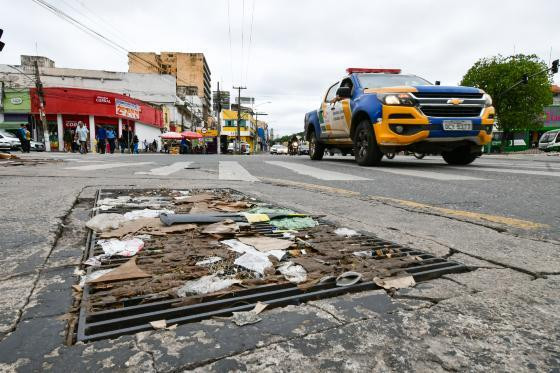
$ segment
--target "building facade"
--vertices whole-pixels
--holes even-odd
[[[203,53],[162,52],[159,54],[152,52],[131,52],[128,54],[129,72],[134,73],[163,74],[168,74],[176,77],[176,92],[179,97],[190,96],[198,96],[202,101],[202,112],[204,123],[210,115],[211,105],[211,73]]]

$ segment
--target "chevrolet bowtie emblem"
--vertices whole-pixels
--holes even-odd
[[[462,99],[456,98],[452,98],[447,101],[448,104],[458,105],[462,103],[463,103],[464,100]]]

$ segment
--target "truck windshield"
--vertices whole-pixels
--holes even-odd
[[[558,132],[550,132],[543,134],[543,135],[540,140],[541,143],[548,143],[553,141],[556,136]]]
[[[360,85],[364,88],[378,88],[400,86],[432,85],[431,83],[419,77],[413,75],[381,74],[358,74],[358,78]]]

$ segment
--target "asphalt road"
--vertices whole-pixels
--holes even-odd
[[[325,186],[352,191],[371,198],[384,197],[399,200],[389,202],[405,204],[412,202],[428,205],[423,207],[440,213],[442,209],[457,210],[452,213],[458,216],[473,217],[486,223],[488,214],[491,221],[514,222],[506,227],[521,234],[529,234],[539,237],[560,240],[560,199],[558,188],[560,177],[560,156],[483,156],[467,167],[448,166],[440,157],[428,157],[420,161],[411,156],[398,156],[392,160],[385,160],[380,167],[362,167],[357,165],[351,156],[327,156],[321,161],[312,161],[306,156],[261,155],[253,156],[212,155],[116,154],[112,155],[48,154],[44,153],[39,156],[65,161],[55,165],[37,167],[37,172],[44,175],[57,175],[67,177],[153,179],[209,180],[267,182],[271,179]]]

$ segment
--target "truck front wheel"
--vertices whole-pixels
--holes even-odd
[[[354,142],[354,153],[356,161],[359,165],[368,166],[378,165],[383,157],[383,153],[378,148],[372,124],[367,120],[363,120],[358,126],[355,133]]]
[[[442,157],[448,164],[453,165],[467,165],[471,163],[476,159],[477,155],[471,153],[469,147],[461,147],[457,148],[450,152],[446,152],[442,153]]]
[[[321,160],[323,157],[325,151],[325,147],[324,144],[320,143],[317,139],[314,132],[311,132],[310,137],[309,151],[309,155],[312,160]]]

